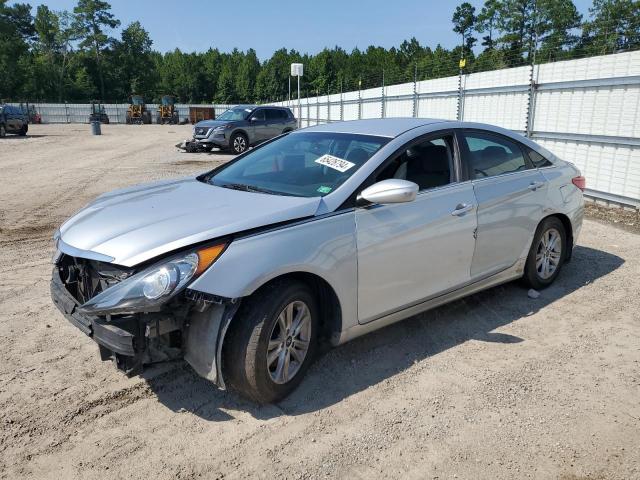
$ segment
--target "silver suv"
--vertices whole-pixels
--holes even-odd
[[[215,147],[229,149],[236,154],[242,153],[249,147],[260,143],[297,128],[297,121],[290,109],[281,107],[258,106],[248,105],[239,105],[224,112],[216,120],[206,120],[198,122],[194,127],[194,141],[206,150],[210,150]]]

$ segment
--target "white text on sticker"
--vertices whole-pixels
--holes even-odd
[[[336,170],[343,173],[352,168],[355,164],[346,160],[330,155],[326,154],[315,160],[314,162],[328,167]]]

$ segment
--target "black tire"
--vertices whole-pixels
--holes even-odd
[[[26,124],[24,125],[23,125],[18,134],[20,135],[18,136],[26,136],[26,135],[28,131],[28,125]]]
[[[233,134],[230,139],[230,150],[235,154],[239,154],[243,153],[247,150],[249,146],[249,142],[247,137],[242,133],[237,132]]]
[[[301,382],[315,355],[316,350],[319,312],[315,295],[305,284],[291,281],[277,281],[264,287],[245,300],[233,320],[223,347],[223,376],[230,387],[242,395],[259,403],[270,403],[279,401],[291,393]],[[279,327],[278,318],[285,308],[294,302],[308,306],[311,328],[309,336],[309,344],[306,355],[292,377],[283,383],[276,383],[273,377],[278,372],[272,372],[267,363],[267,357],[270,340]]]
[[[0,124],[0,138],[2,138],[6,137],[6,128],[4,124]]]
[[[523,279],[526,285],[538,290],[546,288],[552,284],[560,273],[563,264],[567,256],[567,238],[564,224],[556,217],[548,217],[540,223],[537,229],[526,261]],[[543,237],[550,232],[557,232],[559,235],[560,247],[561,249],[558,256],[558,264],[550,275],[546,275],[541,271],[545,268],[537,265],[538,255],[541,254],[544,262],[545,252],[545,248],[543,244]],[[547,258],[554,252],[546,251]]]

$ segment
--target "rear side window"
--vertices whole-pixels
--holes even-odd
[[[478,132],[466,132],[463,134],[468,151],[468,160],[471,179],[478,179],[523,171],[527,168],[524,156],[521,149],[516,143],[505,138],[489,134]]]
[[[529,147],[525,147],[530,160],[536,168],[541,168],[546,167],[553,166],[553,163],[551,162],[539,153]]]
[[[266,118],[268,121],[279,120],[281,119],[280,112],[279,110],[272,109],[268,109],[264,112],[266,112]]]

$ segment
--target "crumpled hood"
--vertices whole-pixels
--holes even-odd
[[[168,252],[200,242],[250,229],[290,220],[312,216],[317,212],[321,197],[307,198],[253,193],[222,188],[203,183],[194,178],[164,181],[116,191],[102,195],[68,220],[60,228],[60,240],[73,248],[113,257],[113,263],[125,266],[133,266]]]

